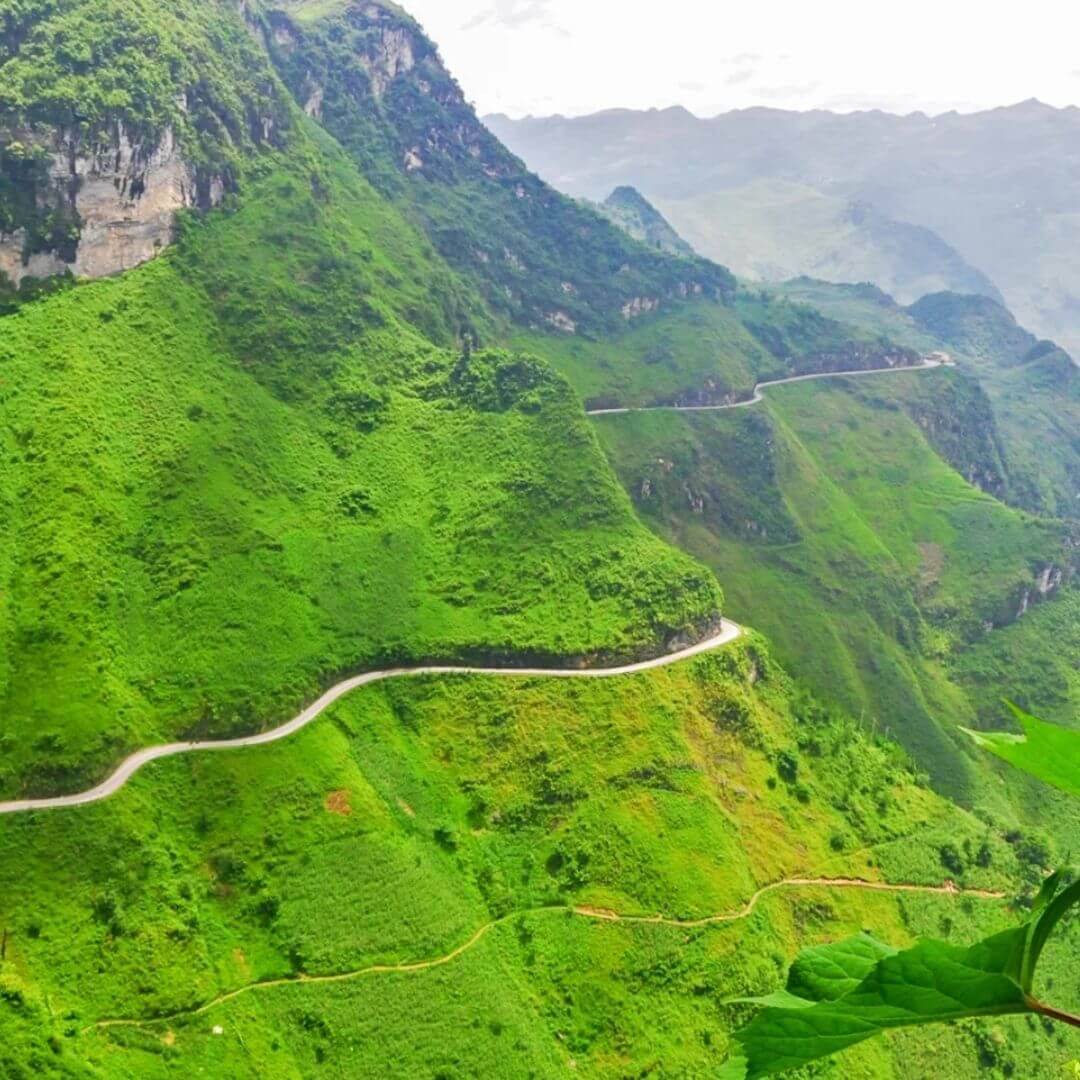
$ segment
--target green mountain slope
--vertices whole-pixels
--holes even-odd
[[[955,371],[840,386],[820,383],[774,389],[759,413],[695,414],[660,413],[598,418],[598,430],[638,509],[659,532],[710,563],[726,583],[733,617],[752,618],[775,642],[783,661],[827,698],[889,727],[942,786],[967,799],[978,799],[968,750],[954,732],[955,722],[972,711],[949,674],[949,666],[968,649],[1024,615],[1035,601],[1058,590],[1076,571],[1075,529],[1012,511],[964,480],[934,449],[948,442],[976,476],[987,472],[983,459],[995,446],[982,440],[978,389]],[[1027,680],[1014,691],[999,685],[998,692],[1038,692]]]
[[[639,443],[584,415],[582,398],[650,402],[743,397],[762,376],[911,362],[922,348],[767,295],[736,291],[726,270],[650,250],[546,187],[481,130],[418,27],[393,4],[307,0],[277,4],[128,0],[26,0],[7,12],[0,79],[5,154],[29,120],[30,171],[7,173],[23,232],[0,240],[10,275],[0,342],[0,797],[84,788],[135,745],[261,730],[346,672],[431,656],[546,663],[658,654],[708,631],[722,608],[717,565],[747,623],[766,625],[802,681],[793,683],[755,632],[713,655],[637,677],[606,680],[440,678],[382,684],[359,691],[290,741],[249,751],[181,756],[145,769],[113,799],[72,812],[0,815],[0,1073],[6,1078],[512,1076],[700,1075],[715,1071],[741,1018],[725,1001],[775,983],[798,947],[872,925],[897,943],[928,933],[965,940],[1014,921],[1009,910],[1080,835],[1080,825],[1023,785],[1004,788],[951,726],[980,720],[1013,650],[1041,649],[1072,609],[1034,602],[1046,570],[1069,570],[1067,527],[1016,513],[964,483],[932,447],[952,446],[950,460],[997,468],[976,388],[954,371],[909,377],[916,388],[801,389],[791,405],[698,421],[644,416]],[[1043,1032],[1008,1021],[864,1047],[820,1075],[877,1078],[935,1069],[978,1080],[987,1054],[1014,1075],[1035,1075],[1051,1046]],[[1080,944],[1069,938],[1049,971],[1066,985]],[[1069,666],[1052,666],[1059,712],[1072,700]],[[54,181],[71,160],[87,172],[75,192]],[[1066,1060],[1080,1047],[1065,1036],[1051,1045]],[[884,724],[857,721],[868,702]]]
[[[385,196],[407,204],[442,255],[481,288],[494,311],[518,322],[570,332],[602,333],[616,328],[637,301],[668,304],[697,293],[723,299],[735,285],[729,272],[703,259],[674,260],[636,244],[597,213],[557,193],[531,173],[485,129],[417,23],[395,6],[376,3],[328,5],[311,0],[284,6],[265,5],[272,56],[294,94],[356,160]]]
[[[0,1057],[10,1075],[161,1076],[181,1072],[244,1077],[484,1075],[553,1077],[573,1066],[581,1076],[614,1077],[651,1069],[695,1075],[717,1068],[738,1016],[722,1000],[774,979],[796,943],[875,924],[899,941],[949,925],[959,937],[1008,922],[1006,906],[993,900],[805,886],[765,893],[747,918],[737,917],[759,887],[790,877],[856,877],[938,885],[946,872],[973,888],[1010,889],[1037,869],[1026,850],[920,787],[895,751],[799,696],[757,639],[718,657],[620,683],[582,685],[432,680],[365,690],[288,746],[156,765],[115,800],[83,811],[0,822],[0,888],[9,934],[0,1015]],[[955,1029],[927,1046],[870,1046],[822,1075],[898,1076],[933,1054],[960,1078],[980,1076],[978,1032]],[[1043,1035],[1006,1021],[1001,1054],[1030,1075],[1045,1047]],[[616,923],[603,913],[646,914],[660,911],[677,920],[719,915],[733,918],[698,927]],[[443,967],[319,982],[311,979],[446,957],[461,948]],[[161,1022],[99,1028],[98,1020],[160,1016]],[[962,870],[943,871],[938,854],[949,844],[958,852]],[[222,994],[281,979],[199,1012]]]
[[[944,293],[927,296],[906,310],[886,296],[864,286],[833,286],[804,279],[779,287],[784,295],[816,306],[837,318],[871,329],[917,349],[946,348],[978,379],[993,407],[1007,475],[1004,494],[1011,501],[1032,511],[1076,519],[1080,480],[1080,371],[1071,357],[1052,342],[1041,342],[1018,324],[1010,312],[987,298]]]
[[[486,351],[466,361],[440,344],[454,341],[461,312],[480,304],[393,206],[377,195],[329,140],[293,110],[287,148],[247,157],[243,186],[226,213],[187,221],[177,246],[160,260],[121,279],[64,291],[1,322],[5,468],[0,484],[7,523],[1,561],[0,688],[5,713],[3,783],[7,793],[77,788],[135,746],[188,734],[257,729],[291,712],[337,674],[385,661],[456,655],[577,656],[658,652],[666,640],[712,624],[721,600],[714,578],[643,531],[616,484],[568,387],[539,361]]]
[[[694,256],[694,250],[674,229],[666,219],[634,188],[620,185],[599,206],[600,211],[632,236],[650,246],[669,253],[684,256]]]

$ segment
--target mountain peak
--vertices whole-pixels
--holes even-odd
[[[656,208],[633,186],[623,185],[616,188],[602,205],[601,210],[614,222],[636,239],[666,253],[685,257],[694,256],[694,250],[677,232]]]

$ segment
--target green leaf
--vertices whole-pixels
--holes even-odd
[[[790,970],[786,988],[766,996],[736,999],[730,1002],[792,1008],[806,1008],[820,1002],[836,1000],[857,987],[872,971],[879,961],[897,951],[866,934],[861,934],[843,941],[806,949],[798,957]]]
[[[913,1026],[959,1019],[1044,1011],[1029,995],[1036,965],[1051,932],[1069,909],[1080,902],[1080,882],[1062,890],[1063,873],[1049,879],[1026,923],[964,949],[931,939],[899,952],[865,935],[832,945],[805,950],[792,967],[786,990],[762,1000],[766,1007],[734,1037],[732,1056],[721,1075],[724,1080],[758,1080],[829,1056],[892,1028]]]
[[[1039,720],[1009,703],[1009,707],[1024,731],[1023,735],[1007,733],[989,733],[964,729],[980,746],[1020,769],[1076,797],[1080,797],[1080,733]]]
[[[787,989],[791,994],[812,1002],[833,1001],[853,990],[870,974],[879,962],[898,951],[865,933],[835,944],[809,948],[799,955],[789,974]]]

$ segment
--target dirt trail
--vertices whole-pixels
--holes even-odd
[[[628,915],[605,909],[588,906],[535,908],[516,911],[484,925],[468,940],[447,954],[427,960],[386,965],[374,965],[348,972],[328,975],[300,975],[252,983],[219,996],[200,1006],[152,1018],[101,1019],[84,1030],[104,1030],[117,1027],[144,1027],[203,1015],[220,1006],[255,991],[291,986],[341,983],[375,975],[420,973],[448,965],[475,947],[492,931],[512,920],[527,915],[569,915],[601,922],[646,925],[657,925],[689,929],[737,922],[749,918],[766,896],[782,890],[810,888],[860,890],[887,893],[963,896],[990,901],[1006,900],[1006,893],[975,889],[962,889],[951,881],[939,886],[874,882],[851,878],[791,878],[762,887],[741,909],[696,919],[681,919],[660,915]]]

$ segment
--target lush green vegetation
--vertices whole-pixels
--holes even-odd
[[[336,674],[388,660],[490,654],[508,657],[640,654],[715,618],[721,598],[711,575],[655,540],[636,523],[568,386],[541,364],[496,352],[479,352],[467,362],[431,341],[450,340],[469,296],[422,238],[365,184],[331,145],[304,141],[289,157],[266,164],[228,214],[189,220],[175,251],[133,275],[55,294],[0,323],[4,469],[0,691],[5,718],[2,784],[8,794],[79,787],[133,747],[191,732],[218,735],[280,720]]]
[[[944,431],[953,421],[963,426],[965,382],[956,372],[941,371],[860,381],[806,384],[775,389],[757,414],[640,414],[597,419],[597,428],[639,510],[659,532],[710,563],[726,584],[730,613],[763,629],[776,642],[782,659],[826,697],[890,729],[945,787],[961,795],[973,781],[968,751],[951,731],[953,723],[973,720],[971,708],[947,671],[972,645],[993,638],[986,628],[1011,624],[1037,593],[1036,578],[1046,567],[1067,566],[1072,556],[1069,529],[1017,513],[971,486],[939,457],[926,437],[928,409],[938,401],[934,422]],[[910,410],[924,419],[918,425],[895,401],[906,392],[916,396]]]
[[[0,120],[8,130],[29,126],[94,137],[120,123],[135,136],[158,136],[171,127],[194,162],[220,171],[237,165],[237,153],[265,142],[268,133],[289,127],[289,110],[256,43],[231,4],[179,0],[165,5],[146,0],[13,0],[3,7],[3,31],[0,35]]]
[[[141,137],[172,127],[198,170],[229,181],[222,210],[179,220],[176,245],[154,263],[110,282],[33,284],[0,300],[0,796],[84,787],[131,748],[187,735],[221,736],[271,725],[345,671],[431,657],[559,661],[653,654],[710,626],[721,608],[718,568],[741,619],[767,629],[803,682],[793,684],[756,634],[717,654],[646,676],[608,681],[425,679],[366,688],[291,741],[255,751],[171,759],[145,771],[115,799],[74,812],[0,817],[0,1072],[6,1077],[558,1076],[703,1075],[720,1065],[740,1016],[723,1003],[776,983],[796,950],[874,926],[902,946],[925,934],[965,942],[1015,923],[1002,900],[932,892],[872,892],[857,881],[999,890],[1021,907],[1080,832],[1076,816],[1018,781],[1005,788],[954,723],[986,726],[994,693],[1037,704],[1039,642],[1076,628],[1062,600],[1015,619],[1044,570],[1065,564],[1066,528],[1010,510],[964,482],[935,449],[980,483],[1002,463],[977,387],[956,373],[785,391],[765,408],[709,418],[656,414],[588,422],[581,404],[741,398],[762,378],[905,358],[922,345],[869,322],[858,332],[801,304],[735,290],[724,269],[647,249],[541,183],[484,131],[415,24],[394,5],[305,0],[272,5],[111,0],[28,0],[5,7],[0,112],[10,128],[28,122],[92,137],[118,123]],[[1019,1019],[861,1046],[821,1076],[981,1075],[987,1062],[1011,1076],[1080,1051]],[[0,211],[8,228],[36,212],[40,162],[5,145]],[[1044,666],[1059,715],[1076,699],[1069,652]],[[1075,933],[1047,957],[1048,978],[1075,989]],[[412,60],[390,73],[386,51],[406,33]],[[64,238],[42,217],[42,242]]]
[[[720,401],[748,396],[754,385],[766,375],[786,374],[788,370],[747,330],[734,309],[717,305],[693,304],[598,340],[577,336],[560,341],[538,333],[519,333],[513,338],[516,348],[541,351],[564,373],[589,408],[695,401]]]
[[[886,366],[890,362],[908,363],[916,358],[916,350],[892,344],[886,335],[863,331],[822,315],[806,305],[751,292],[740,292],[732,306],[700,303],[687,304],[598,339],[579,336],[553,340],[549,335],[519,332],[513,339],[518,347],[541,351],[565,374],[590,408],[668,404],[704,404],[746,400],[758,382],[799,374]]]
[[[207,205],[212,181],[233,188],[255,148],[284,143],[292,126],[290,106],[260,48],[230,4],[184,0],[163,5],[152,0],[19,0],[3,4],[0,45],[0,226],[6,234],[22,230],[24,257],[49,250],[73,262],[83,226],[62,176],[65,157],[77,153],[114,154],[123,143],[148,155],[169,131],[196,172],[196,200]],[[60,179],[50,175],[59,154]]]
[[[385,195],[406,206],[445,258],[480,288],[493,311],[524,326],[605,335],[622,326],[626,306],[642,300],[670,307],[695,294],[724,299],[734,292],[735,280],[726,269],[699,258],[676,258],[637,243],[595,211],[561,195],[531,173],[485,129],[417,23],[394,5],[313,3],[266,4],[274,60],[298,101],[308,102],[317,91],[321,121]],[[409,61],[390,63],[388,55],[407,40]]]
[[[799,944],[835,939],[872,924],[900,944],[927,933],[963,939],[1008,926],[1012,916],[998,900],[806,887],[771,892],[743,919],[695,927],[622,923],[568,913],[570,907],[693,918],[738,913],[759,887],[789,877],[851,877],[939,885],[947,876],[970,888],[1026,892],[1053,853],[1034,851],[926,790],[896,748],[798,693],[756,637],[715,655],[646,676],[608,682],[431,679],[366,688],[291,742],[250,752],[176,759],[144,772],[114,800],[78,811],[0,819],[0,930],[8,929],[0,1005],[0,1060],[9,1075],[159,1076],[175,1074],[292,1077],[416,1075],[557,1076],[573,1059],[581,1076],[616,1077],[652,1068],[695,1076],[718,1066],[739,1016],[723,1003],[772,983]],[[1002,1021],[991,1033],[965,1027],[947,1033],[931,1052],[956,1078],[976,1078],[984,1040],[1025,1076],[1051,1053],[1065,1060],[1079,1049],[1073,1041],[1054,1047],[1022,1021]],[[449,964],[428,970],[255,990],[203,1012],[132,1027],[96,1027],[98,1020],[170,1015],[263,980],[339,974],[447,956],[493,920],[503,920]],[[931,1050],[884,1044],[858,1049],[835,1076],[901,1076]],[[1051,957],[1048,971],[1068,986],[1068,953]],[[961,866],[945,870],[938,855],[948,844]]]
[[[952,659],[951,668],[954,675],[964,686],[966,694],[976,707],[979,727],[994,728],[1002,716],[1001,694],[1006,692],[1025,708],[1055,722],[1074,726],[1080,722],[1080,590],[1074,588],[1065,591],[1051,604],[1040,604],[1028,612],[1025,618],[986,637],[974,647],[965,650]]]
[[[783,295],[819,306],[837,318],[873,328],[895,340],[924,350],[946,348],[979,381],[994,409],[993,425],[1001,442],[1004,474],[1003,497],[1031,511],[1076,519],[1079,515],[1077,498],[1080,482],[1080,371],[1072,359],[1052,342],[1041,342],[1019,326],[1009,312],[988,298],[947,293],[927,297],[909,309],[899,308],[891,299],[864,286],[833,286],[803,279],[782,287]]]
[[[864,933],[848,940],[804,950],[790,969],[785,990],[743,1002],[765,1008],[734,1037],[732,1055],[721,1074],[730,1080],[746,1080],[778,1074],[831,1055],[892,1029],[982,1017],[1025,1015],[1080,1029],[1080,1015],[1049,1005],[1035,996],[1040,961],[1056,930],[1080,903],[1080,883],[1066,870],[1047,877],[1024,923],[965,949],[927,939],[902,952]],[[1011,709],[1024,734],[969,732],[977,743],[1013,765],[1075,797],[1080,797],[1080,735],[1041,721],[1012,705]]]

